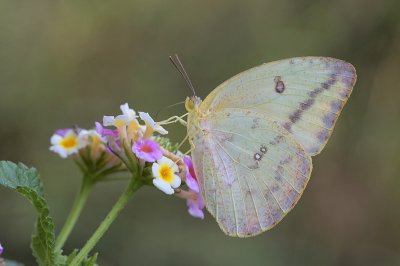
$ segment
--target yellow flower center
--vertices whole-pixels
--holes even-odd
[[[168,165],[162,165],[159,169],[159,174],[161,178],[165,181],[169,183],[172,182],[173,178],[173,173],[172,168]]]
[[[75,137],[66,137],[68,138],[64,138],[60,143],[61,146],[66,149],[72,148],[76,146],[77,145],[77,141]]]

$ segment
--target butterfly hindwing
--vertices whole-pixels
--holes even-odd
[[[311,158],[288,132],[275,122],[271,121],[265,114],[250,110],[231,109],[227,108],[219,112],[215,112],[199,122],[198,126],[192,126],[189,130],[195,148],[192,154],[195,170],[198,177],[201,190],[207,208],[216,219],[224,232],[229,235],[242,237],[255,235],[271,228],[283,218],[285,214],[291,210],[300,197],[310,177],[312,165]]]
[[[350,64],[341,60],[322,57],[302,57],[283,60],[261,65],[239,74],[228,80],[216,88],[205,100],[202,105],[202,111],[219,112],[227,108],[236,108],[256,111],[264,113],[270,120],[276,121],[284,128],[293,135],[296,140],[300,143],[308,154],[315,155],[322,150],[330,136],[337,119],[351,92],[356,80],[355,68]]]

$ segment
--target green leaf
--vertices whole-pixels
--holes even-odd
[[[29,200],[36,210],[38,216],[36,224],[36,229],[32,237],[31,247],[34,255],[39,265],[48,266],[56,265],[55,261],[57,256],[54,250],[55,240],[54,223],[49,214],[49,210],[46,202],[44,198],[43,187],[38,173],[36,169],[28,167],[21,163],[17,164],[7,161],[0,161],[0,184],[8,188],[15,190]]]
[[[96,263],[98,255],[98,253],[95,253],[91,258],[87,258],[89,259],[83,261],[82,265],[87,266],[94,266],[98,265]]]
[[[98,265],[96,263],[98,255],[98,253],[97,253],[92,256],[92,257],[84,259],[81,263],[80,265],[83,266],[94,266]],[[75,249],[68,257],[66,260],[64,265],[69,265],[76,256],[77,255],[79,250],[77,249]]]
[[[39,177],[37,170],[33,168],[29,168],[21,163],[17,164],[7,161],[0,161],[0,184],[6,187],[14,190],[20,187],[27,187],[31,189],[36,192],[39,196],[43,197],[43,186]]]
[[[74,249],[73,251],[68,257],[66,261],[66,265],[69,265],[78,253],[79,250],[78,249]]]

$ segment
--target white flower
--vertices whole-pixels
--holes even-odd
[[[139,133],[141,134],[141,131],[139,127],[139,123],[137,119],[136,112],[132,109],[128,107],[130,106],[126,103],[120,106],[122,114],[117,116],[103,116],[103,125],[107,127],[108,126],[115,126],[118,130],[119,137],[122,143],[128,144],[137,139],[135,136]]]
[[[125,115],[131,118],[131,119],[135,119],[137,116],[136,117],[136,113],[133,109],[129,108],[129,107],[128,103],[126,103],[122,105],[121,104],[120,108],[123,114],[124,115]]]
[[[179,173],[179,168],[173,161],[168,158],[163,156],[161,159],[157,160],[157,162],[152,164],[152,172],[155,179],[153,179],[153,184],[159,189],[165,193],[169,195],[174,194],[174,188],[178,188],[181,184],[181,180],[179,176],[174,173]]]
[[[74,131],[74,130],[70,129],[63,135],[55,134],[51,137],[51,141],[52,147],[51,145],[50,150],[54,152],[59,154],[62,158],[66,158],[70,155],[78,152],[78,150],[86,145],[85,142],[80,139]]]
[[[103,125],[106,126],[114,126],[117,128],[121,128],[122,126],[126,126],[130,123],[132,119],[127,115],[119,115],[115,117],[113,116],[104,116],[103,119]]]
[[[168,131],[164,129],[164,128],[154,121],[148,113],[144,112],[139,112],[139,115],[141,119],[145,122],[146,126],[145,138],[149,137],[154,131],[155,131],[163,135],[168,134]]]
[[[79,132],[78,136],[79,140],[84,144],[82,145],[86,145],[90,143],[97,145],[103,141],[104,142],[106,142],[106,139],[101,137],[99,133],[95,130],[89,130],[83,129]]]
[[[128,126],[133,123],[137,125],[138,124],[136,113],[133,109],[129,108],[129,107],[128,103],[126,103],[122,105],[121,104],[120,108],[122,112],[122,115],[114,116],[104,116],[103,119],[103,125],[106,126],[115,126],[116,128],[120,128],[124,126]]]

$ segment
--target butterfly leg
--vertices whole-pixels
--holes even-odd
[[[181,116],[173,116],[163,121],[159,122],[160,125],[165,125],[174,123],[178,122],[185,126],[187,125],[187,123],[183,118],[187,116],[189,114],[187,113]]]
[[[189,137],[189,142],[191,147],[188,151],[184,153],[184,155],[188,155],[190,153],[195,149],[195,145],[191,139]]]
[[[187,141],[188,137],[188,134],[187,133],[185,137],[178,146],[177,149],[179,150],[183,144]]]

